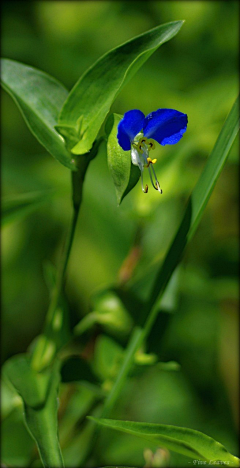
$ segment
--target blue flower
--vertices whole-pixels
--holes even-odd
[[[154,140],[163,146],[167,144],[172,145],[178,143],[187,129],[188,120],[187,115],[176,110],[172,109],[159,109],[145,116],[140,110],[134,109],[125,113],[118,125],[118,135],[117,133],[118,142],[124,151],[131,150],[131,159],[133,164],[138,166],[141,172],[142,189],[145,194],[148,190],[148,185],[144,189],[143,182],[143,171],[144,167],[148,168],[152,185],[157,190],[162,193],[161,189],[154,170],[153,165],[157,160],[149,158],[149,151],[155,148],[155,144]],[[153,183],[152,174],[155,179],[155,183]]]

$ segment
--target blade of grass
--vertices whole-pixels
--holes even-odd
[[[168,449],[175,452],[189,457],[195,459],[201,460],[211,464],[220,460],[224,464],[235,467],[239,467],[239,459],[233,455],[220,443],[207,435],[203,433],[189,428],[167,425],[129,421],[106,419],[100,419],[92,417],[87,418],[100,425],[139,437],[145,440],[156,443],[157,445]]]
[[[205,208],[223,168],[230,150],[239,130],[239,98],[237,98],[225,122],[214,147],[210,156],[189,199],[183,219],[173,241],[161,266],[156,277],[146,308],[146,315],[148,315],[162,295],[172,274],[180,260],[186,246],[193,236],[201,219]],[[145,330],[145,336],[147,336],[156,317],[157,311],[149,316],[144,328]]]

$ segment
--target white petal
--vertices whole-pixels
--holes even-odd
[[[131,156],[132,164],[137,165],[140,169],[142,172],[144,165],[144,161],[142,157],[141,153],[139,153],[137,149],[133,147],[131,149]]]

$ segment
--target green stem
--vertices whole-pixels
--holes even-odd
[[[53,320],[55,311],[58,305],[61,294],[64,286],[65,278],[66,271],[68,263],[73,242],[77,222],[80,206],[76,210],[74,207],[73,213],[70,230],[63,254],[61,263],[59,269],[57,280],[55,288],[49,308],[47,314],[46,319],[45,332],[47,335],[48,328],[50,327]]]
[[[83,184],[87,168],[92,158],[87,155],[83,155],[81,158],[81,165],[79,165],[78,171],[71,173],[72,183],[72,194],[73,214],[69,234],[64,248],[58,272],[56,283],[46,317],[43,335],[39,339],[32,355],[32,366],[35,370],[40,371],[45,367],[51,363],[57,351],[57,344],[54,338],[54,329],[53,329],[55,314],[57,310],[60,298],[64,287],[65,277],[72,246],[82,199]]]
[[[135,327],[132,334],[125,352],[125,357],[124,361],[117,378],[111,390],[111,391],[106,399],[102,413],[101,418],[106,418],[109,414],[124,385],[129,372],[132,366],[133,361],[133,357],[138,348],[140,347],[143,341],[143,334],[144,330],[139,327]]]
[[[51,356],[54,352],[54,347],[49,347],[49,341],[48,339],[51,335],[52,325],[54,321],[54,317],[59,303],[60,296],[61,296],[64,284],[66,271],[70,255],[72,245],[79,212],[79,210],[74,209],[69,235],[67,240],[62,258],[59,269],[56,284],[52,296],[50,304],[47,312],[43,335],[37,344],[33,352],[32,359],[32,365],[37,372],[50,363],[47,361],[51,360]]]

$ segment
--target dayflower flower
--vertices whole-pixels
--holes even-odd
[[[141,180],[143,193],[147,193],[149,185],[143,186],[143,169],[148,168],[151,182],[153,187],[161,193],[162,192],[153,167],[157,160],[149,158],[149,151],[155,149],[155,141],[164,146],[168,144],[172,145],[178,143],[186,131],[188,120],[187,115],[176,110],[172,109],[159,109],[145,116],[140,110],[134,109],[125,113],[118,125],[118,135],[117,133],[118,142],[124,151],[131,150],[131,159],[133,164],[138,166],[141,172]],[[154,177],[155,183],[153,181]]]

